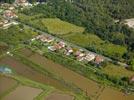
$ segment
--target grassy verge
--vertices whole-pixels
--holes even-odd
[[[47,96],[53,92],[53,90],[47,90],[45,91],[44,91],[37,96],[34,100],[42,100],[47,97]]]

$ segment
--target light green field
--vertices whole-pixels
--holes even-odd
[[[121,77],[130,77],[134,75],[134,72],[128,70],[123,67],[121,67],[117,65],[110,64],[108,65],[104,68],[103,69],[104,72],[112,76]]]
[[[83,47],[90,48],[99,53],[102,53],[106,55],[111,57],[118,56],[120,57],[127,51],[125,47],[118,45],[117,45],[107,42],[104,41],[97,36],[93,34],[87,34],[77,33],[74,33],[70,34],[62,35],[62,39],[63,38],[68,41],[72,42]]]
[[[41,14],[39,15],[29,16],[22,14],[17,14],[19,15],[19,19],[23,22],[31,24],[33,27],[43,30],[47,28],[48,32],[54,34],[58,34],[58,35],[62,34],[73,33],[80,33],[84,32],[85,28],[81,27],[75,25],[61,20],[57,18],[39,18],[43,15]]]
[[[63,21],[57,18],[47,18],[39,20],[36,22],[39,23],[40,22],[43,26],[47,28],[50,33],[55,34],[66,34],[71,32],[74,33],[80,33],[84,32],[85,29],[82,27],[77,26],[73,24]]]

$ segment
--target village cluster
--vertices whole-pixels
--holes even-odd
[[[15,19],[18,18],[18,17],[16,13],[16,9],[17,7],[21,7],[22,11],[24,7],[30,7],[35,6],[39,4],[39,2],[34,3],[36,4],[31,4],[26,0],[14,0],[16,1],[12,4],[4,3],[0,4],[0,27],[5,28],[3,29],[10,27],[12,25],[14,25],[19,24],[11,19]]]
[[[80,49],[76,47],[74,47],[69,44],[68,44],[65,42],[61,40],[57,40],[53,38],[55,37],[48,36],[43,34],[41,35],[39,35],[35,38],[31,39],[31,41],[38,40],[45,44],[46,43],[50,45],[47,46],[48,50],[53,51],[51,52],[63,51],[63,54],[67,56],[71,56],[71,55],[75,57],[78,61],[83,62],[92,62],[90,61],[94,62],[94,63],[99,65],[100,64],[103,62],[104,62],[104,58],[101,56],[95,54],[91,52],[88,52],[82,49]]]
[[[4,28],[8,28],[9,26],[19,24],[17,23],[14,21],[12,21],[12,19],[17,18],[18,18],[18,17],[15,12],[15,7],[13,5],[4,3],[5,4],[1,4],[0,7],[0,16],[1,14],[0,21],[0,27]]]

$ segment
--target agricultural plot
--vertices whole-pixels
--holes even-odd
[[[46,94],[46,96],[50,95],[48,94],[55,90],[55,88],[51,87],[51,86],[39,83],[28,79],[16,74],[13,74],[6,76],[6,74],[2,74],[4,75],[0,75],[0,100],[33,100],[35,98],[35,100],[39,100],[37,99],[36,98],[36,97],[40,97],[40,94]]]
[[[34,27],[44,31],[45,29],[50,33],[54,34],[59,35],[70,33],[80,33],[84,32],[85,28],[81,27],[75,25],[61,20],[57,18],[39,18],[43,15],[28,16],[23,14],[19,14],[19,20],[28,24],[32,25]]]
[[[134,75],[134,72],[130,71],[123,67],[121,67],[117,65],[112,64],[108,64],[105,68],[102,69],[105,73],[111,75],[111,76],[124,77],[122,76],[126,77],[130,77]]]
[[[67,22],[61,20],[57,18],[48,18],[44,19],[41,19],[41,21],[37,21],[38,24],[39,22],[42,23],[43,26],[47,27],[48,31],[51,33],[59,35],[61,34],[74,33],[80,33],[84,32],[84,28],[82,27],[77,26],[73,24],[71,24]]]
[[[56,92],[52,93],[43,100],[74,100],[74,97],[70,95],[65,94]]]
[[[15,90],[5,97],[4,100],[32,100],[42,92],[42,90],[40,89],[30,87],[24,86],[18,86]]]
[[[11,90],[16,87],[17,87],[18,84],[17,81],[14,80],[10,78],[5,77],[0,75],[0,98],[7,94],[9,91],[10,93],[10,89]]]
[[[123,93],[113,89],[107,88],[105,88],[100,95],[98,99],[99,100],[134,100],[134,95],[126,95]]]
[[[4,58],[0,60],[0,64],[4,64],[10,66],[11,66],[11,68],[15,70],[17,74],[21,75],[22,76],[26,77],[32,80],[40,83],[45,84],[51,85],[59,89],[64,90],[66,89],[66,87],[60,83],[58,81],[51,78],[47,76],[40,73],[39,73],[33,69],[26,65],[17,60],[13,57],[6,56],[8,57],[4,57]],[[26,52],[27,55],[28,53],[28,55],[32,53],[28,52]],[[25,55],[25,50],[24,53]]]

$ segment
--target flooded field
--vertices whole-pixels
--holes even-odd
[[[32,100],[42,92],[42,90],[40,89],[33,88],[25,86],[18,86],[15,90],[6,96],[3,100]]]
[[[39,72],[35,71],[29,67],[21,63],[14,58],[12,57],[7,56],[5,57],[1,60],[0,59],[0,64],[4,64],[9,66],[14,69],[17,73],[34,81],[40,82],[46,84],[54,86],[56,88],[64,90],[66,87],[64,86],[56,80],[50,78],[46,76],[41,74],[42,73],[37,73]]]
[[[44,99],[45,100],[74,100],[74,97],[66,94],[63,94],[56,92],[49,95],[49,96]]]
[[[16,85],[17,85],[17,81],[14,80],[10,78],[5,77],[0,75],[0,98],[1,96],[1,95]]]
[[[113,89],[109,88],[105,88],[99,97],[98,100],[134,100],[134,95],[126,95],[123,93]]]

